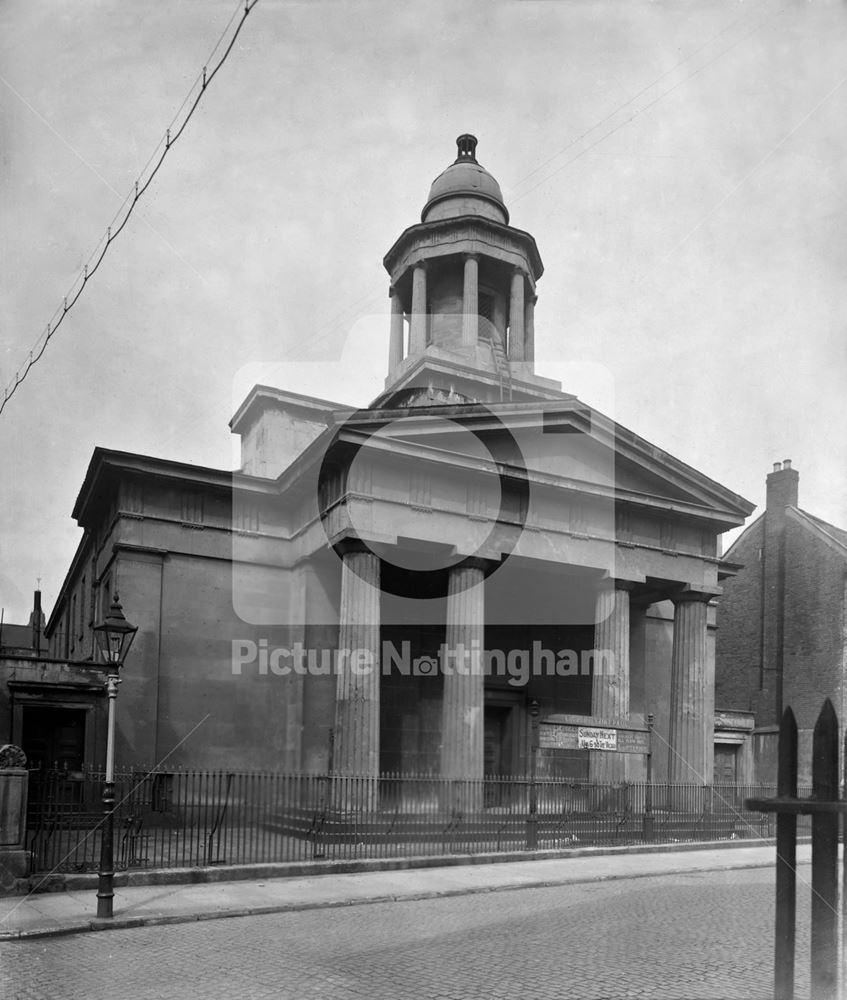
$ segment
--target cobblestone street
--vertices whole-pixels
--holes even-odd
[[[773,870],[741,870],[658,877],[407,902],[387,903],[84,934],[3,944],[0,950],[0,995],[17,1000],[74,1000],[78,998],[298,998],[452,998],[596,998],[603,997],[728,998],[767,998],[771,980],[773,893]],[[798,998],[808,995],[805,928],[808,891],[799,883]]]

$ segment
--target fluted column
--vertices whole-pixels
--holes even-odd
[[[483,662],[484,630],[484,572],[481,564],[467,563],[449,570],[445,647],[447,655],[442,664],[444,675],[442,718],[441,774],[455,783],[451,792],[451,807],[463,810],[479,808],[482,800],[484,715],[484,685]]]
[[[707,654],[707,605],[712,595],[695,592],[687,592],[675,597],[669,732],[669,782],[709,784],[713,781],[714,666]]]
[[[415,355],[423,354],[426,348],[427,304],[427,290],[426,267],[425,263],[421,262],[416,264],[413,270],[412,305],[411,311],[410,328],[409,355]]]
[[[524,274],[517,268],[512,275],[509,321],[510,325],[509,342],[509,360],[514,361],[524,361],[525,341],[524,318]]]
[[[525,307],[525,340],[524,357],[527,362],[534,364],[535,358],[534,317],[535,305],[537,301],[537,295],[530,293],[527,299]]]
[[[356,776],[356,780],[343,780],[337,784],[336,803],[344,808],[372,808],[375,802],[376,785],[379,769],[380,591],[380,561],[376,555],[360,546],[352,547],[343,554],[338,649],[337,653],[336,714],[333,771],[338,776]]]
[[[474,254],[466,254],[464,262],[462,343],[464,347],[475,347],[478,341],[479,314],[478,289],[478,256]]]
[[[402,299],[397,289],[392,286],[390,290],[391,310],[389,356],[388,370],[390,375],[403,361],[404,332],[404,312]]]
[[[627,580],[604,581],[598,591],[595,604],[594,672],[592,686],[592,717],[605,720],[623,720],[629,718],[630,704],[630,603],[629,592],[632,586]],[[601,783],[616,783],[626,779],[626,755],[615,752],[591,751],[590,770],[592,780]]]

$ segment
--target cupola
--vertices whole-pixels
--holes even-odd
[[[511,225],[499,182],[477,161],[478,138],[468,132],[457,137],[457,158],[433,181],[419,223],[406,229],[383,260],[390,277],[391,321],[388,378],[381,399],[400,406],[420,402],[488,401],[535,398],[558,392],[558,383],[535,376],[534,312],[537,282],[544,270],[533,236]]]

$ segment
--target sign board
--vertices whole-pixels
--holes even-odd
[[[611,728],[558,723],[539,723],[539,748],[554,750],[600,750],[614,752],[646,755],[650,753],[650,737],[647,729],[625,728],[621,727]]]
[[[617,729],[612,729],[589,727],[577,727],[577,745],[579,749],[585,749],[611,751],[617,751]]]

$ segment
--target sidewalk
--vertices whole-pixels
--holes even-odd
[[[97,920],[94,889],[0,898],[0,940],[76,933],[84,931],[154,925],[308,909],[573,884],[594,881],[773,866],[776,848],[772,845],[650,853],[620,853],[491,864],[420,868],[351,874],[328,874],[296,878],[263,879],[188,885],[152,885],[116,888],[112,920]],[[807,844],[798,846],[798,864],[808,863],[811,853]]]

